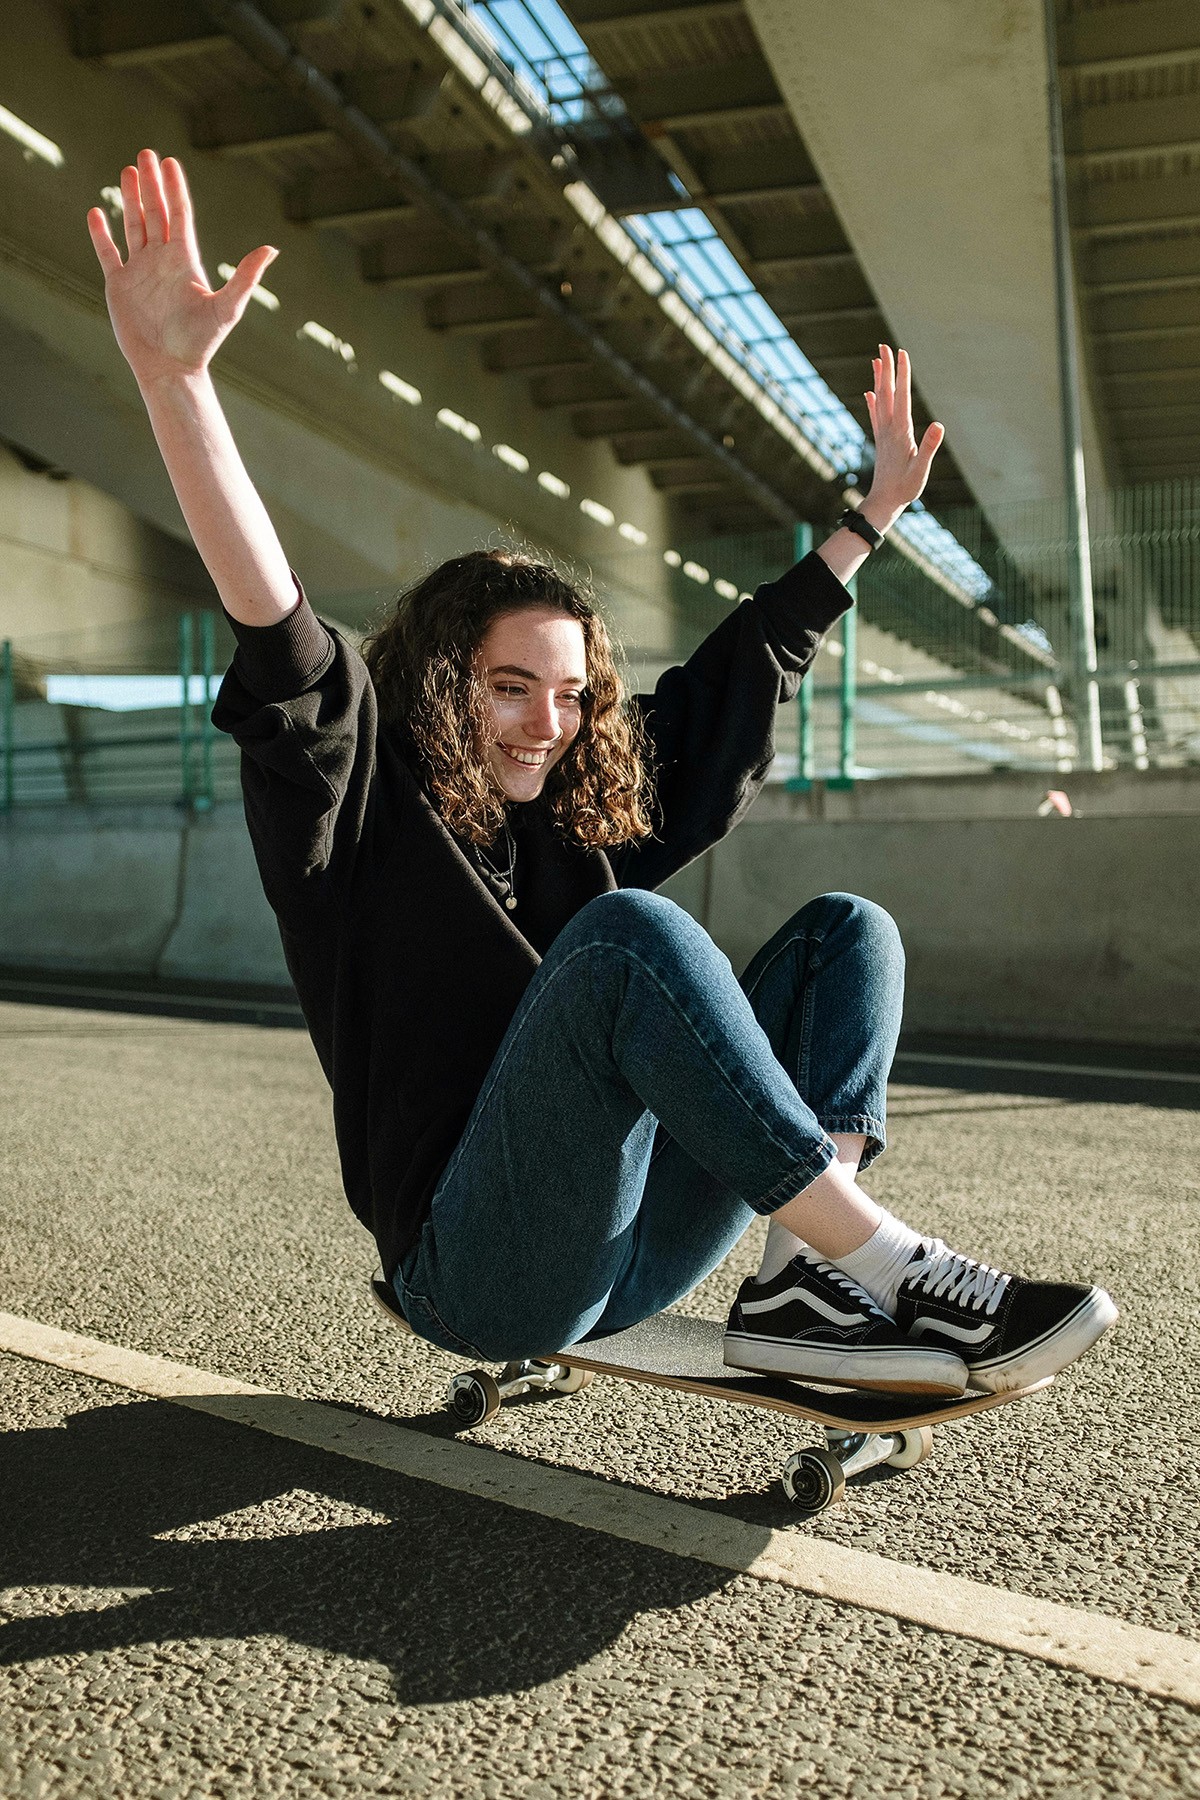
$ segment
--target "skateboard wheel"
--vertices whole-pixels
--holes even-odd
[[[563,1374],[548,1385],[553,1392],[563,1394],[573,1394],[581,1391],[590,1385],[594,1377],[594,1371],[565,1365]]]
[[[933,1433],[931,1427],[921,1427],[897,1433],[898,1443],[892,1454],[885,1459],[887,1466],[899,1469],[908,1469],[916,1466],[931,1454],[933,1447]]]
[[[449,1384],[446,1394],[446,1404],[457,1425],[463,1428],[475,1427],[496,1415],[501,1405],[501,1396],[498,1384],[491,1374],[481,1369],[455,1375]]]
[[[815,1516],[845,1497],[845,1478],[839,1459],[829,1450],[820,1448],[795,1453],[785,1464],[782,1479],[787,1498],[806,1516]]]

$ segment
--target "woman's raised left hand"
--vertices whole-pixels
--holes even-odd
[[[912,422],[911,367],[907,352],[901,348],[894,356],[891,347],[884,344],[873,361],[874,389],[865,395],[875,440],[875,467],[870,489],[860,510],[877,529],[886,530],[912,501],[919,497],[926,485],[933,459],[946,434],[942,423],[930,423],[918,446]]]

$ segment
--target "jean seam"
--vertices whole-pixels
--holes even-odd
[[[885,1137],[885,1128],[884,1121],[868,1114],[857,1115],[835,1115],[820,1118],[819,1123],[826,1132],[844,1134],[863,1134],[873,1136],[883,1141]]]
[[[448,1326],[429,1296],[406,1288],[405,1299],[423,1309],[428,1313],[441,1332],[461,1348],[461,1352],[464,1356],[488,1360],[483,1351]]]
[[[482,1120],[483,1105],[490,1097],[512,1052],[551,985],[577,960],[599,949],[611,949],[628,957],[657,988],[682,1024],[712,1062],[727,1090],[743,1105],[777,1150],[787,1151],[789,1147],[776,1137],[769,1124],[761,1118],[757,1110],[737,1089],[717,1058],[715,1050],[707,1044],[657,973],[637,952],[628,946],[606,940],[590,940],[570,953],[549,976],[501,1059],[494,1064],[478,1102],[473,1120],[465,1132],[443,1174],[439,1187],[449,1180]]]
[[[796,1165],[783,1180],[777,1183],[756,1201],[746,1202],[754,1212],[768,1216],[809,1186],[830,1167],[837,1157],[836,1147],[827,1137],[818,1150],[828,1150],[822,1161],[815,1156],[804,1163]]]
[[[815,959],[816,950],[825,942],[823,932],[804,929],[794,933],[782,944],[760,971],[752,987],[747,989],[747,997],[751,998],[779,960],[790,953],[797,942],[803,941],[808,947],[807,976],[819,972]],[[803,1098],[811,1039],[812,997],[811,981],[807,979],[801,983],[801,1016],[796,1068],[791,1078],[798,1094]]]
[[[745,989],[747,998],[752,999],[777,962],[789,953],[798,940],[818,946],[825,940],[821,932],[811,932],[806,929],[795,933],[784,942],[764,965],[756,977],[753,985]]]

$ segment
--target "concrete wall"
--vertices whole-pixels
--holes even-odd
[[[668,891],[705,923],[738,967],[802,901],[821,891],[856,891],[888,907],[900,925],[909,957],[908,1027],[917,1030],[1195,1048],[1200,1042],[1200,834],[1196,829],[1200,782],[1194,775],[1073,777],[1080,817],[1037,817],[1038,783],[1031,777],[863,785],[850,794],[794,795],[768,788],[748,820],[718,850],[679,876]],[[192,820],[173,807],[24,809],[0,823],[0,963],[18,967],[264,984],[287,981],[273,921],[261,894],[239,807],[231,802]]]
[[[289,981],[273,918],[262,895],[240,805],[230,802],[191,818],[175,805],[99,808],[67,806],[21,809],[0,823],[0,963],[15,968],[282,985]]]

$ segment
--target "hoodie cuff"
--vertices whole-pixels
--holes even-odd
[[[798,633],[813,633],[824,635],[854,603],[847,589],[819,555],[813,550],[775,582],[758,587],[752,602],[763,611],[771,628],[784,643],[791,646]]]
[[[327,669],[334,655],[333,639],[312,610],[300,582],[293,572],[299,603],[282,619],[266,626],[247,625],[226,615],[237,644],[233,667],[239,680],[251,695],[264,703],[275,703],[294,698],[311,686]]]

